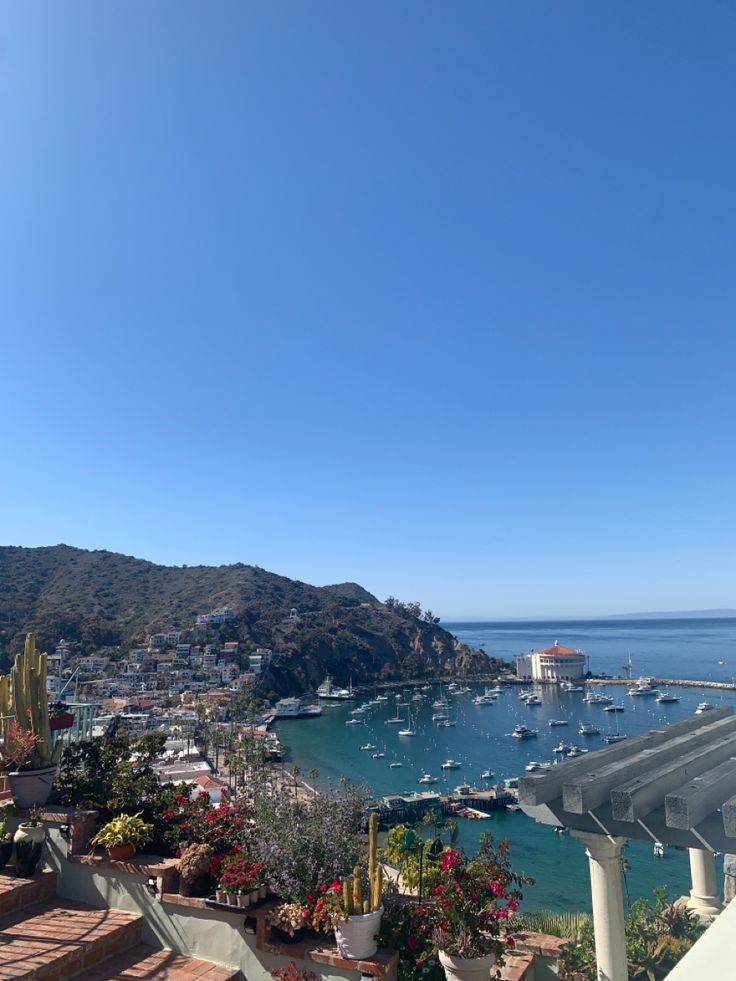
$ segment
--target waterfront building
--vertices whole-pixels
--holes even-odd
[[[517,677],[523,681],[548,682],[571,681],[584,677],[586,659],[583,651],[564,647],[556,640],[552,646],[526,654],[518,655],[515,660]]]

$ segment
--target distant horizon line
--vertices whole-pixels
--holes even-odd
[[[449,616],[442,618],[441,624],[522,623],[545,622],[590,622],[606,620],[640,620],[649,619],[653,620],[680,619],[723,619],[736,618],[736,609],[732,608],[671,611],[653,611],[590,615],[562,615],[558,614],[547,616],[538,615],[522,616]]]

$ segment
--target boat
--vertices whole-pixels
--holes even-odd
[[[537,695],[533,695],[526,699],[527,706],[542,706],[542,701]]]
[[[388,700],[388,696],[384,695],[377,695],[375,699],[375,701],[380,703],[389,701]]]
[[[659,690],[653,686],[651,678],[640,678],[636,685],[630,689],[629,688],[628,694],[634,696],[656,696],[660,694]]]
[[[562,684],[562,690],[569,693],[579,693],[584,691],[584,688],[582,686],[574,685],[570,683]]]
[[[389,768],[400,768],[404,765],[403,764],[402,762],[392,762],[389,764]]]
[[[481,779],[485,780],[489,780],[494,778],[494,772],[490,769],[485,769],[481,775]]]
[[[567,753],[570,749],[572,747],[568,744],[563,742],[559,742],[561,743],[553,749],[553,752],[561,754]]]
[[[660,858],[664,856],[664,847],[663,843],[659,841],[655,841],[653,845],[653,853],[654,857],[660,857]]]
[[[676,695],[669,693],[663,692],[657,696],[655,700],[658,703],[676,703],[680,701],[680,697]]]
[[[537,736],[537,730],[533,730],[523,724],[517,724],[514,728],[514,730],[511,735],[515,738],[523,739],[535,737]]]
[[[581,723],[578,729],[579,734],[585,736],[595,735],[599,735],[601,731],[600,727],[594,725],[589,723]]]
[[[456,786],[453,790],[453,794],[459,796],[469,796],[471,792],[472,788],[466,784]]]
[[[444,727],[453,727],[457,725],[457,722],[448,718],[437,722],[437,728]]]
[[[566,726],[569,724],[569,720],[565,719],[559,720],[561,719],[553,719],[548,722],[548,727]]]
[[[378,752],[374,753],[373,752],[372,757],[373,759],[377,759],[384,758],[385,756],[385,752],[381,751]]]
[[[607,744],[612,744],[617,743],[627,738],[626,734],[616,733],[609,733],[604,736],[604,739]]]
[[[354,696],[352,689],[352,682],[348,689],[342,688],[333,684],[332,678],[328,675],[316,691],[317,698],[328,700],[351,700]]]
[[[346,721],[345,725],[364,725],[365,721],[357,718],[353,718]]]
[[[569,758],[575,758],[580,756],[588,752],[588,750],[582,748],[577,745],[572,745],[566,755]]]
[[[437,778],[427,773],[425,773],[416,781],[420,784],[434,784],[438,782]]]
[[[403,724],[405,721],[403,717],[399,713],[400,707],[405,707],[401,703],[397,703],[396,710],[396,716],[385,720],[385,724]]]
[[[712,704],[707,702],[700,702],[696,708],[695,714],[702,714],[707,711],[712,710],[716,707]]]
[[[406,724],[406,728],[398,730],[398,736],[413,737],[417,734],[416,733],[412,726],[411,713],[411,709],[407,705],[408,709]]]
[[[535,761],[530,761],[525,767],[526,772],[535,772],[541,770],[543,766],[539,762]]]
[[[432,722],[442,722],[447,721],[448,717],[447,713],[437,712],[438,713],[433,713],[432,718]]]
[[[625,706],[616,704],[612,704],[604,707],[604,712],[619,713],[625,711]],[[659,701],[659,699],[656,700]]]
[[[369,742],[359,747],[360,751],[371,751],[376,750],[377,746]]]
[[[445,770],[458,769],[462,767],[461,763],[453,759],[449,759],[441,764],[441,769]]]
[[[472,699],[472,703],[476,705],[493,705],[495,701],[496,696],[487,692],[486,694],[478,695]]]

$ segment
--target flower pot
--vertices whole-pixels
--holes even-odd
[[[51,731],[57,731],[69,729],[73,726],[75,717],[74,713],[70,712],[61,712],[49,718],[49,727]]]
[[[52,784],[58,769],[58,764],[39,769],[24,771],[6,771],[6,776],[9,782],[15,806],[19,809],[30,809],[45,805],[50,795]]]
[[[179,894],[186,897],[205,897],[211,894],[210,882],[211,882],[209,874],[206,874],[195,879],[186,879],[180,876],[179,885]]]
[[[251,890],[249,894],[250,902],[256,904],[259,900],[259,889]]]
[[[364,959],[376,953],[377,949],[377,936],[380,929],[383,906],[377,910],[366,914],[356,915],[338,921],[335,927],[335,936],[338,950],[341,956],[350,959]]]
[[[136,849],[134,845],[130,843],[125,843],[120,845],[110,846],[108,849],[109,858],[114,861],[124,862],[132,858],[136,854]]]
[[[246,908],[250,905],[251,901],[251,897],[249,894],[241,893],[236,896],[237,901],[237,905],[241,908]]]
[[[233,906],[238,906],[238,896],[235,894],[227,894],[227,901],[228,905]]]
[[[268,895],[268,886],[265,884],[259,887],[258,892],[258,896],[260,900],[265,900]]]
[[[298,928],[292,934],[287,930],[277,926],[272,926],[271,929],[273,937],[283,944],[295,944],[300,942],[305,931],[304,928]]]
[[[462,958],[450,955],[443,951],[439,951],[439,959],[448,981],[488,981],[492,967],[496,961],[496,954],[490,954],[475,958]]]
[[[45,827],[41,825],[32,827],[21,823],[15,833],[14,838],[16,857],[16,875],[23,877],[30,877],[34,875],[42,855],[45,838]]]
[[[0,869],[4,869],[10,859],[13,848],[13,841],[11,837],[10,841],[5,839],[0,840]]]

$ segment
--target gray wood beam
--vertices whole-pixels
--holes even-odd
[[[736,755],[666,795],[665,800],[666,823],[668,827],[689,829],[700,823],[708,814],[721,808],[725,799],[736,793]]]
[[[644,817],[652,810],[664,804],[665,795],[689,780],[704,773],[736,754],[736,739],[733,734],[729,734],[714,742],[710,741],[705,745],[654,768],[649,767],[645,773],[611,790],[611,804],[616,820],[632,822]]]
[[[725,802],[722,807],[722,817],[725,835],[729,837],[736,837],[736,796],[733,796]],[[727,851],[733,851],[733,842],[729,847],[722,850]]]
[[[643,777],[663,764],[680,759],[689,752],[715,744],[720,738],[727,736],[731,738],[736,752],[736,716],[730,715],[680,735],[671,734],[672,738],[647,747],[638,752],[634,751],[636,746],[629,745],[627,755],[609,764],[594,768],[598,755],[590,763],[585,774],[563,781],[563,802],[565,809],[573,813],[582,813],[602,804],[616,787],[635,777]]]
[[[676,723],[624,741],[573,760],[567,760],[543,774],[536,774],[521,778],[519,784],[519,803],[533,806],[548,803],[561,795],[564,783],[581,774],[586,774],[609,763],[630,759],[634,753],[656,747],[682,735],[709,727],[719,720],[733,716],[733,710],[729,705],[710,711],[705,715],[691,717]]]

